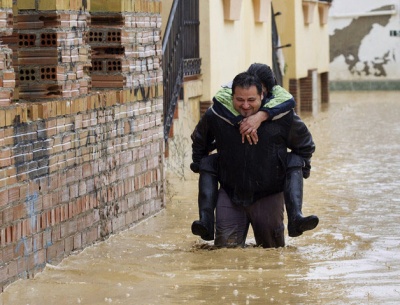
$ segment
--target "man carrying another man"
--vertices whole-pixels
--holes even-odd
[[[293,180],[297,184],[300,177],[302,183],[303,175],[301,170],[296,173],[301,176],[294,179],[287,179],[288,168],[309,168],[310,160],[315,148],[311,135],[306,126],[295,113],[291,110],[278,120],[263,122],[256,130],[252,129],[248,136],[253,138],[253,146],[251,141],[244,143],[238,131],[238,125],[234,120],[235,116],[225,111],[223,107],[216,107],[212,106],[201,119],[192,135],[193,160],[195,164],[201,164],[202,159],[208,155],[212,147],[216,147],[218,156],[209,167],[217,169],[214,175],[220,184],[220,188],[214,199],[216,200],[216,222],[215,245],[219,247],[229,247],[244,246],[250,223],[253,229],[257,245],[267,248],[272,247],[281,247],[285,246],[284,235],[283,215],[284,207],[284,189],[294,187],[294,192],[285,192],[285,200],[294,202],[295,208],[287,209],[289,221],[292,220],[292,236],[299,236],[303,231],[313,229],[318,223],[318,217],[303,218],[301,214],[302,194],[302,184],[300,189],[296,186],[291,185]],[[235,111],[245,118],[257,113],[262,105],[263,95],[262,85],[259,79],[253,73],[243,72],[236,76],[232,85],[232,106]],[[214,221],[213,209],[212,216],[207,216]]]

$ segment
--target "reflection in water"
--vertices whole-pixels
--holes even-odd
[[[335,93],[331,95],[331,104],[316,115],[302,116],[312,132],[317,146],[311,177],[305,183],[305,214],[315,213],[321,218],[317,229],[297,238],[287,238],[287,247],[278,249],[263,249],[255,247],[251,236],[245,249],[214,249],[211,243],[202,242],[190,233],[190,224],[197,216],[197,181],[174,181],[177,194],[164,211],[132,228],[66,259],[57,266],[47,266],[46,270],[31,280],[23,280],[10,285],[0,297],[0,304],[59,304],[224,304],[397,304],[400,297],[400,224],[400,190],[398,184],[400,173],[400,126],[398,122],[400,111],[395,92],[379,92],[379,102],[371,92]]]

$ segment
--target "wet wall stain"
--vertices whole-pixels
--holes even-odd
[[[32,124],[21,122],[20,116],[16,115],[13,121],[13,125],[14,137],[12,153],[14,157],[14,165],[16,169],[16,175],[17,181],[22,182],[28,180],[38,183],[41,177],[48,177],[49,173],[49,145],[48,136],[46,130],[46,125],[44,121]],[[36,239],[23,236],[16,242],[14,253],[19,253],[23,250],[23,258],[24,264],[28,264],[29,258],[34,260],[35,267],[44,268],[46,263],[42,261],[37,251],[42,247],[48,248],[51,244],[51,240],[47,240],[41,243]],[[28,191],[25,198],[25,205],[27,217],[30,219],[30,231],[33,232],[36,230],[37,218],[40,217],[36,209],[39,198],[38,192],[31,193]],[[45,231],[51,236],[51,229],[46,227]],[[34,254],[32,258],[29,255],[32,250]],[[25,276],[29,276],[27,270]]]
[[[384,15],[380,16],[361,17],[354,19],[346,28],[335,30],[334,34],[330,36],[330,62],[341,55],[343,55],[349,71],[353,74],[373,75],[379,77],[387,75],[383,65],[387,64],[390,60],[390,49],[380,57],[376,57],[369,61],[361,61],[359,57],[359,52],[362,41],[371,31],[376,23],[377,24],[383,27],[387,26],[392,15]],[[388,5],[371,11],[373,12],[392,9],[392,5]],[[358,66],[356,70],[356,65],[360,66],[360,62],[363,67],[360,71]]]
[[[15,165],[17,173],[17,180],[21,179],[22,174],[27,173],[30,180],[49,175],[49,156],[48,149],[49,147],[47,139],[45,123],[41,122],[34,124],[20,123],[18,115],[14,121],[14,141],[13,154],[15,161]]]

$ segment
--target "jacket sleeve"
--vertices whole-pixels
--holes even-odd
[[[268,113],[268,120],[278,119],[280,117],[287,114],[291,110],[295,107],[295,101],[292,95],[282,87],[276,84],[272,90],[272,91],[263,102],[263,106],[259,109]]]
[[[297,114],[293,112],[293,118],[288,137],[288,141],[287,145],[291,152],[298,155],[303,158],[304,162],[303,171],[303,175],[306,179],[309,175],[311,167],[311,160],[312,156],[315,151],[315,145],[311,134],[304,122],[300,118]]]
[[[210,108],[202,117],[191,135],[192,143],[192,164],[190,165],[191,171],[198,172],[201,159],[209,155],[210,152],[215,149],[215,139],[211,132],[209,128],[209,118],[211,111]]]
[[[271,108],[266,107],[266,105],[260,108],[260,111],[264,111],[268,113],[268,121],[275,119],[273,118],[277,119],[281,116],[278,115],[282,114],[284,115],[286,114],[295,107],[295,102],[293,98],[290,99],[285,101],[280,104],[276,105]]]

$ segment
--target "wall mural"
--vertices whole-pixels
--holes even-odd
[[[330,39],[330,44],[331,80],[340,80],[365,78],[370,79],[392,79],[399,78],[400,74],[400,62],[398,62],[400,42],[400,38],[392,33],[397,33],[396,24],[399,28],[398,12],[396,15],[386,13],[397,8],[393,5],[384,5],[375,9],[367,10],[365,15],[358,10],[360,16],[348,14],[338,14],[332,13],[330,25],[331,30]]]

